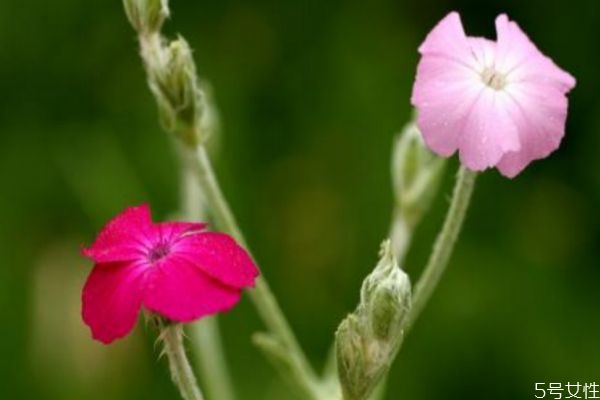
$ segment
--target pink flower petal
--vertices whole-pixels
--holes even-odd
[[[509,21],[505,14],[501,14],[496,18],[495,23],[497,35],[497,46],[496,63],[495,67],[504,73],[507,73],[526,62],[531,55],[537,56],[539,52],[536,47],[529,38],[519,27],[514,21]]]
[[[143,298],[143,305],[149,310],[160,314],[172,320],[180,322],[188,322],[204,316],[228,310],[239,301],[241,293],[240,289],[227,286],[210,277],[198,268],[185,260],[177,258],[170,258],[157,263],[153,268],[148,278],[146,289]]]
[[[460,137],[459,152],[461,162],[469,168],[478,171],[496,165],[506,152],[520,150],[520,143],[517,128],[511,118],[507,103],[511,100],[505,93],[489,88],[485,88],[472,108]]]
[[[509,21],[506,15],[503,14],[498,16],[496,20],[497,44],[496,67],[501,71],[508,74],[509,80],[514,81],[529,81],[534,80],[545,85],[555,85],[564,92],[571,90],[575,85],[575,80],[571,75],[560,68],[548,57],[542,54],[535,45],[514,21]]]
[[[508,92],[513,98],[510,114],[518,127],[519,134],[522,147],[520,151],[510,152],[503,156],[497,166],[501,173],[510,178],[514,177],[524,169],[531,161],[545,157],[558,148],[563,137],[567,113],[567,97],[558,90],[530,83],[524,83],[517,85],[513,85]]]
[[[229,236],[225,234],[216,232],[204,232],[183,237],[174,247],[172,256],[189,262],[207,274],[227,285],[239,288],[254,286],[254,281],[259,272],[248,253]]]
[[[556,65],[552,60],[541,53],[516,23],[509,21],[506,15],[500,15],[496,20],[497,42],[475,37],[467,37],[464,33],[458,14],[450,13],[433,29],[419,49],[422,56],[418,66],[411,102],[418,110],[417,125],[431,150],[442,156],[450,156],[458,149],[461,162],[470,169],[477,170],[497,166],[504,175],[514,176],[533,160],[544,157],[557,148],[563,136],[567,109],[566,93],[574,87],[575,79]]]
[[[419,48],[419,52],[423,55],[433,55],[440,56],[461,64],[467,64],[470,57],[470,51],[465,33],[458,12],[451,12],[444,17],[432,30],[427,36],[425,40]]]
[[[470,111],[484,86],[478,82],[479,77],[475,71],[463,65],[443,57],[424,55],[419,63],[411,100],[412,104],[419,109],[417,124],[423,135],[425,142],[433,151],[442,156],[449,156],[455,152],[458,146],[458,139]]]
[[[117,261],[135,260],[141,258],[145,250],[150,244],[151,226],[150,211],[149,206],[145,204],[137,207],[130,207],[110,221],[100,232],[95,242],[88,248],[82,250],[83,254],[88,257],[99,263],[105,263]]]
[[[146,269],[139,264],[131,263],[111,263],[109,264],[99,264],[95,265],[84,286],[82,297],[82,316],[84,321],[91,329],[94,338],[107,344],[118,338],[123,337],[131,331],[136,323],[141,303]]]

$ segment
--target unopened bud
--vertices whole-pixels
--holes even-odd
[[[399,348],[403,337],[403,323],[410,309],[411,299],[411,288],[408,276],[400,269],[392,252],[390,241],[386,240],[382,245],[379,262],[371,274],[365,279],[361,288],[361,299],[356,311],[343,320],[336,333],[336,348],[339,374],[345,399],[365,399],[370,394],[389,367],[392,359]]]
[[[427,148],[423,140],[421,133],[414,122],[409,122],[395,141],[392,166],[393,185],[397,204],[409,224],[415,226],[429,207],[438,190],[445,164],[445,159],[438,157]]]
[[[367,359],[368,353],[365,342],[363,329],[358,317],[354,314],[350,314],[342,321],[337,330],[335,339],[338,373],[344,395],[344,399],[359,399],[361,394],[368,391],[367,387],[370,380],[369,376],[368,367],[369,363]]]
[[[159,32],[164,22],[169,15],[168,0],[124,0],[124,7],[128,18],[135,30],[142,34],[146,34]]]
[[[148,73],[150,86],[156,98],[163,124],[167,130],[176,133],[187,145],[195,145],[201,138],[197,138],[199,131],[198,127],[202,110],[202,94],[198,86],[195,66],[191,50],[186,40],[180,37],[170,43],[165,47],[160,49],[158,60],[151,59],[147,60]]]
[[[371,274],[366,277],[361,288],[361,302],[359,306],[363,311],[368,321],[371,330],[376,338],[380,340],[390,340],[401,335],[401,325],[410,308],[411,296],[411,288],[410,281],[407,275],[398,265],[392,251],[390,241],[386,240],[381,247],[379,262]]]

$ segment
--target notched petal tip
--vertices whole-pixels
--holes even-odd
[[[497,32],[500,30],[499,27],[503,27],[508,23],[510,22],[506,13],[502,13],[498,15],[495,20],[495,24]]]
[[[429,33],[422,44],[418,48],[419,53],[423,54],[430,53],[435,53],[446,54],[450,56],[460,58],[468,48],[467,40],[459,13],[454,10],[445,16]]]

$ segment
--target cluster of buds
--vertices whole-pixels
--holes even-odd
[[[390,240],[386,240],[382,245],[378,264],[363,282],[360,295],[360,302],[356,310],[342,321],[336,333],[336,352],[339,376],[345,400],[362,400],[368,398],[387,371],[402,342],[404,324],[409,312],[411,303],[411,286],[407,274],[400,269],[391,248]]]
[[[169,13],[167,0],[124,0],[125,9],[131,24],[138,33],[141,47],[141,53],[147,73],[149,86],[156,100],[162,124],[167,131],[176,135],[185,145],[194,146],[205,140],[210,131],[203,122],[206,105],[206,100],[197,78],[196,69],[190,46],[184,38],[180,37],[172,41],[166,40],[160,33],[161,28]]]

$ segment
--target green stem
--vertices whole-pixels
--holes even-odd
[[[434,291],[448,263],[465,218],[474,187],[476,173],[461,166],[458,172],[450,206],[443,225],[437,237],[430,257],[421,277],[415,287],[410,312],[404,323],[402,336],[390,354],[388,368],[396,358],[406,335],[421,313]],[[398,240],[401,246],[394,250],[403,255],[406,251],[409,240]],[[374,394],[374,398],[383,393],[383,387],[387,378],[387,370],[377,388],[381,392]],[[410,238],[410,230],[400,231],[400,234],[408,233]]]
[[[469,170],[465,167],[461,166],[457,175],[457,180],[453,192],[451,203],[442,228],[438,235],[428,262],[418,282],[415,287],[412,303],[412,307],[406,323],[406,330],[410,329],[423,310],[429,300],[446,268],[459,234],[466,215],[470,200],[472,194],[477,173]]]
[[[393,252],[399,264],[402,266],[405,257],[411,243],[413,230],[413,226],[409,224],[403,213],[400,209],[396,208],[392,222],[392,225],[390,231],[390,236]]]
[[[236,400],[230,374],[225,357],[225,353],[221,338],[218,316],[204,318],[190,325],[191,338],[195,348],[196,359],[202,382],[208,399],[221,400]],[[181,149],[180,152],[182,175],[182,209],[187,219],[196,220],[205,220],[205,210],[206,204],[194,173],[185,161]]]
[[[171,373],[173,381],[180,391],[181,395],[184,400],[204,400],[203,396],[198,386],[183,345],[183,332],[181,326],[176,324],[162,326],[160,337],[164,345],[164,351],[168,359]]]
[[[293,370],[293,376],[295,380],[300,380],[298,386],[305,389],[305,394],[314,399],[319,399],[318,380],[295,337],[277,302],[274,297],[264,276],[260,275],[256,281],[254,290],[249,290],[249,295],[255,306],[261,318],[269,330],[287,350]],[[246,242],[231,210],[221,190],[213,170],[211,163],[204,146],[199,145],[194,153],[188,151],[187,158],[196,175],[208,206],[219,228],[229,233],[240,243],[247,248]]]
[[[233,400],[236,398],[226,360],[220,333],[219,319],[216,316],[203,318],[190,326],[191,338],[195,344],[197,356],[196,359],[202,382],[207,394],[207,398],[213,400]]]

